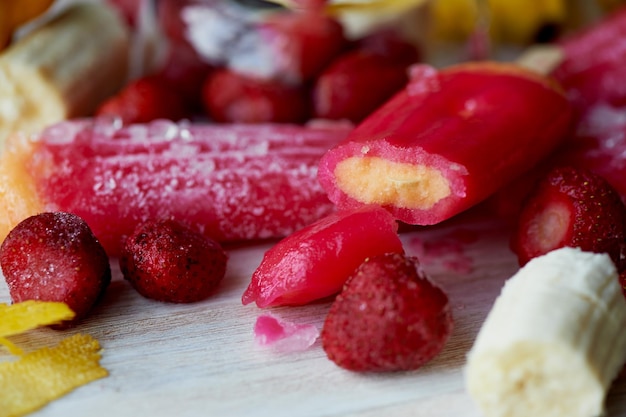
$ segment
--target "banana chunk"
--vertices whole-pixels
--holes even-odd
[[[620,287],[615,266],[607,255],[587,252],[572,248],[562,248],[532,260],[508,280],[484,323],[468,356],[465,371],[466,388],[485,416],[490,417],[590,417],[603,415],[606,392],[626,361],[626,303]]]
[[[20,131],[27,134],[35,132],[52,123],[68,118],[90,115],[101,101],[113,94],[123,86],[127,79],[130,44],[130,34],[124,23],[111,7],[103,2],[90,2],[73,5],[51,21],[18,40],[0,54],[0,147],[9,134]]]

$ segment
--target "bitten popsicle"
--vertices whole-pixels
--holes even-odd
[[[110,119],[86,119],[59,123],[48,128],[33,141],[15,136],[0,158],[0,199],[3,216],[0,220],[0,240],[19,221],[39,211],[66,211],[79,215],[87,222],[110,256],[119,255],[123,239],[132,233],[137,224],[149,220],[174,219],[220,242],[283,237],[332,212],[334,208],[317,181],[317,163],[324,152],[344,139],[352,127],[346,124],[322,126],[278,125],[221,125],[176,123],[164,120],[121,127]]]
[[[573,113],[571,105],[555,82],[540,74],[509,63],[482,62],[461,64],[441,70],[422,65],[413,67],[411,80],[406,87],[356,127],[346,140],[322,156],[319,168],[319,180],[333,202],[342,210],[372,203],[386,208],[399,220],[410,224],[427,225],[439,223],[479,203],[507,183],[534,166],[560,143],[569,132]]]

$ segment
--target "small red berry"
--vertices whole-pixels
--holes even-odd
[[[173,220],[160,220],[162,221],[147,222],[137,227],[133,233],[125,242],[119,262],[124,277],[144,297],[160,301],[176,303],[189,303],[203,300],[209,296],[223,278],[226,271],[227,255],[219,243],[200,234]]]
[[[375,54],[366,51],[356,50],[344,54],[336,60],[317,78],[312,92],[315,117],[336,120],[346,119],[358,124],[402,88],[409,80],[407,66],[388,61]]]
[[[309,94],[305,88],[297,85],[287,85],[277,81],[257,79],[242,75],[230,70],[219,70],[207,78],[202,90],[203,102],[207,115],[216,122],[244,123],[260,123],[264,122],[285,123],[300,123],[306,121],[309,116]]]
[[[622,262],[620,258],[625,237],[626,210],[617,191],[602,177],[585,170],[566,166],[553,168],[541,179],[524,204],[517,227],[512,236],[511,247],[518,257],[520,265],[524,265],[531,259],[563,246],[578,247],[583,250],[608,254],[619,268]]]
[[[96,112],[96,116],[110,115],[121,118],[124,124],[145,123],[158,119],[167,119],[177,121],[187,116],[187,110],[183,94],[172,87],[164,77],[156,76],[147,76],[133,81],[116,95],[103,102]]]
[[[432,359],[442,350],[452,331],[453,319],[447,295],[426,277],[415,258],[396,253],[390,253],[366,259],[348,280],[343,290],[333,303],[325,320],[321,334],[322,344],[327,356],[339,366],[352,371],[374,371],[379,372],[409,370],[417,369]]]
[[[75,312],[74,322],[85,317],[104,292],[111,280],[111,271],[107,254],[84,220],[74,214],[59,212],[48,212],[32,216],[19,223],[8,235],[0,248],[0,264],[7,283],[13,302],[32,300],[64,302]]]

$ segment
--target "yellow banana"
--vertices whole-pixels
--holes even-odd
[[[32,133],[52,123],[68,118],[90,115],[101,101],[118,91],[127,80],[130,45],[129,34],[126,26],[112,8],[104,2],[83,2],[70,7],[54,19],[15,41],[0,54],[0,150],[5,137],[14,132]]]

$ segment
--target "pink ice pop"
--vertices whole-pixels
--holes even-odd
[[[0,191],[7,215],[3,227],[8,228],[34,211],[57,210],[72,212],[84,218],[110,254],[117,255],[124,237],[130,234],[138,223],[154,218],[174,218],[221,242],[282,237],[330,213],[333,207],[316,179],[318,160],[324,152],[344,138],[351,128],[345,125],[314,127],[291,125],[233,125],[181,124],[165,121],[120,127],[108,120],[96,119],[65,122],[47,128],[32,144],[16,140],[2,156],[0,163],[0,180],[5,186]]]
[[[328,151],[320,160],[319,179],[332,201],[342,210],[372,204],[385,208],[399,220],[409,224],[430,225],[444,221],[476,205],[545,158],[569,133],[572,112],[570,104],[558,86],[548,78],[510,63],[483,62],[461,64],[441,70],[422,65],[413,67],[411,79],[407,86],[360,123],[341,144]]]

